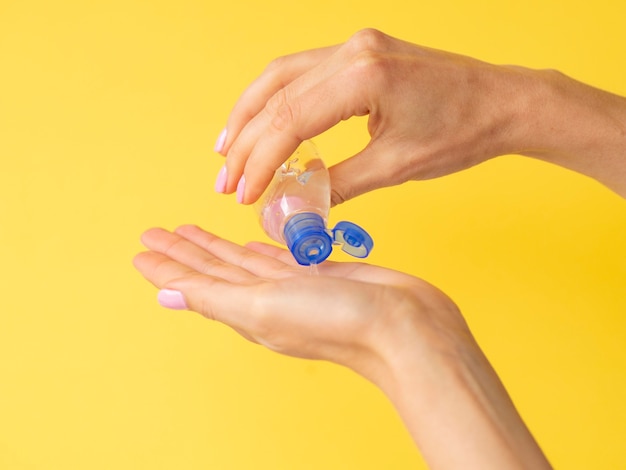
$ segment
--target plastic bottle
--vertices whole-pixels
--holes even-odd
[[[367,257],[373,246],[372,238],[360,227],[350,222],[339,222],[332,230],[326,229],[330,207],[330,180],[328,171],[315,146],[311,141],[304,141],[293,154],[276,172],[272,181],[265,192],[256,204],[261,226],[272,239],[287,246],[298,263],[302,265],[315,265],[324,261],[331,253],[333,244],[341,244],[343,250],[353,256],[360,258]]]

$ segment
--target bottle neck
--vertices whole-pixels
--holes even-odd
[[[323,218],[319,214],[312,212],[302,212],[294,215],[288,220],[284,228],[284,236],[287,246],[299,264],[304,265],[318,264],[324,261],[330,254],[332,250],[332,238],[327,232]]]

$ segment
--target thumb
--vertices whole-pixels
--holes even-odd
[[[385,146],[381,144],[379,140],[372,140],[362,151],[347,159],[329,168],[331,183],[331,205],[335,206],[367,192],[396,184],[395,177],[397,173],[394,163],[396,159],[385,150]]]

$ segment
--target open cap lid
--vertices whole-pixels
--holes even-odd
[[[319,214],[312,212],[302,212],[294,215],[287,222],[284,228],[284,236],[287,246],[299,264],[304,265],[319,264],[328,258],[332,250],[332,245],[340,245],[343,251],[357,258],[364,258],[368,256],[373,247],[373,240],[367,232],[356,224],[345,221],[340,222],[330,231],[326,229],[324,220]]]
[[[332,231],[334,243],[341,245],[342,250],[352,256],[359,258],[364,258],[368,256],[373,247],[373,241],[370,235],[361,227],[353,223],[345,221],[337,223],[337,224]]]

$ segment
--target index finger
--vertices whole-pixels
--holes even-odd
[[[238,180],[237,189],[238,201],[245,204],[253,203],[259,198],[273,177],[276,169],[295,151],[301,142],[318,135],[352,116],[362,116],[370,113],[371,101],[371,78],[366,65],[355,59],[309,88],[301,89],[292,89],[288,87],[280,90],[269,100],[262,112],[246,125],[238,138],[236,151],[234,146],[230,149],[227,160],[230,190]]]
[[[227,131],[225,139],[216,150],[226,156],[231,145],[248,122],[262,110],[269,99],[279,90],[285,87],[306,72],[325,60],[335,52],[339,46],[329,46],[300,52],[277,58],[270,63],[258,78],[254,80],[242,94],[235,104],[229,116],[226,127]]]

